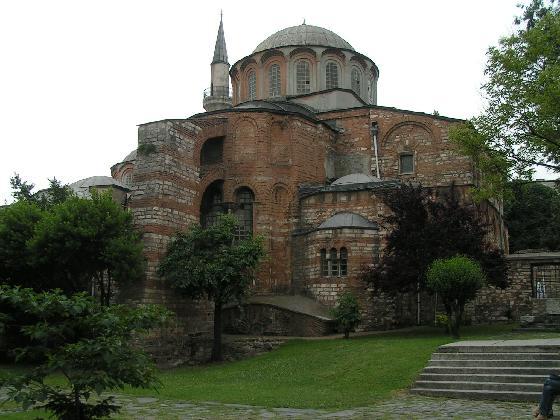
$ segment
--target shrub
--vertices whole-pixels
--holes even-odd
[[[359,307],[358,303],[355,297],[351,292],[347,291],[342,294],[339,298],[336,307],[331,311],[340,329],[343,331],[345,339],[349,338],[349,333],[360,323],[361,319]]]
[[[427,274],[427,284],[433,291],[437,292],[445,307],[448,319],[449,330],[453,336],[458,337],[465,304],[476,296],[477,291],[485,284],[485,276],[479,263],[464,256],[457,256],[446,259],[439,259],[434,261],[429,268]]]

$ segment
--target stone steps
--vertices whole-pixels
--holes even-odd
[[[551,371],[560,371],[560,338],[550,340],[527,340],[459,342],[442,346],[433,354],[429,363],[411,389],[411,393],[424,395],[454,398],[485,399],[517,401],[539,401],[543,383]]]

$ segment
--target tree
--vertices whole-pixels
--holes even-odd
[[[551,251],[560,249],[560,191],[554,188],[550,188],[539,183],[513,182],[510,187],[512,193],[504,202],[504,218],[509,230],[510,251],[516,251],[527,249],[546,249]]]
[[[222,328],[221,315],[223,305],[235,299],[239,299],[245,292],[250,283],[260,259],[264,256],[264,249],[262,243],[262,238],[258,237],[241,240],[236,240],[236,234],[238,227],[235,217],[231,215],[222,215],[215,224],[205,228],[195,224],[185,233],[178,233],[167,249],[167,253],[159,265],[158,273],[182,294],[194,299],[205,297],[214,302],[214,337],[212,353],[212,361],[221,360],[221,332]]]
[[[2,286],[0,290],[0,324],[4,330],[15,325],[27,336],[29,344],[18,350],[18,362],[41,359],[41,363],[22,375],[3,379],[0,384],[7,390],[8,396],[26,409],[33,406],[51,411],[56,418],[72,420],[101,418],[119,410],[112,397],[102,397],[104,392],[123,388],[127,385],[145,388],[158,385],[153,364],[146,354],[130,342],[139,334],[162,323],[169,314],[157,306],[127,306],[121,305],[103,306],[84,294],[76,294],[70,297],[63,295],[60,291],[37,293],[32,290]],[[55,373],[63,376],[65,384],[61,387],[45,381],[46,377]]]
[[[67,185],[63,185],[60,181],[55,178],[49,180],[49,188],[33,193],[34,184],[24,181],[17,173],[9,180],[13,191],[12,196],[18,201],[24,201],[36,204],[39,207],[44,210],[49,208],[54,205],[61,203],[73,195],[72,190]]]
[[[463,152],[470,156],[482,174],[479,190],[480,197],[497,196],[503,193],[508,181],[514,177],[528,178],[537,165],[560,173],[560,9],[554,2],[544,5],[542,0],[534,0],[523,8],[523,17],[516,19],[517,28],[514,34],[501,39],[498,46],[489,48],[485,73],[487,80],[482,89],[489,103],[483,113],[466,124],[450,129],[450,136],[459,146]]]
[[[102,304],[108,305],[115,292],[115,285],[140,279],[144,271],[144,261],[139,234],[134,229],[131,214],[126,211],[107,194],[100,194],[93,192],[91,199],[72,197],[62,203],[52,207],[37,224],[33,238],[27,243],[34,256],[33,265],[47,273],[52,282],[51,287],[60,287],[68,293],[72,293],[90,289],[93,282]]]
[[[438,295],[445,306],[449,325],[449,330],[454,337],[459,337],[459,331],[462,320],[465,304],[476,296],[477,291],[485,284],[485,276],[479,264],[471,259],[463,256],[457,256],[445,259],[437,259],[430,266],[426,274],[428,287],[439,294]]]
[[[481,263],[491,285],[503,288],[507,286],[506,265],[502,251],[487,242],[487,226],[480,220],[474,207],[461,203],[458,198],[455,187],[451,186],[447,194],[436,198],[432,197],[429,190],[420,185],[416,186],[404,184],[398,188],[386,191],[382,199],[392,212],[383,221],[390,231],[384,253],[378,266],[367,269],[363,272],[364,279],[375,287],[390,292],[418,292],[426,288],[426,272],[429,266],[434,260],[453,256],[459,254],[468,256]]]
[[[24,197],[15,203],[0,210],[0,280],[7,284],[30,287],[38,291],[59,288],[69,294],[92,289],[92,282],[102,303],[109,304],[115,292],[115,284],[137,280],[143,275],[144,263],[140,238],[132,223],[132,215],[112,200],[109,194],[92,194],[91,200],[68,195],[66,189],[53,180],[49,189],[40,197],[36,194]]]
[[[349,334],[361,321],[360,311],[358,303],[355,297],[351,292],[347,291],[342,294],[339,298],[336,306],[333,308],[332,313],[340,329],[343,331],[345,340],[349,338]]]

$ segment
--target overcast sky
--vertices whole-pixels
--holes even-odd
[[[210,66],[219,22],[220,8],[224,14],[224,27],[230,64],[247,55],[265,38],[283,28],[305,23],[327,28],[337,33],[361,53],[371,58],[379,66],[378,105],[388,106],[460,118],[468,118],[478,113],[484,104],[480,92],[487,48],[512,31],[518,0],[458,0],[282,1],[213,1],[161,0],[157,1],[79,0],[0,0],[0,204],[11,200],[9,178],[16,172],[42,189],[53,176],[67,183],[93,175],[110,175],[109,167],[137,147],[137,124],[167,118],[183,118],[202,111],[202,92],[210,83]]]

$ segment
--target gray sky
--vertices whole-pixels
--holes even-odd
[[[286,0],[278,2],[250,1],[235,2],[170,0],[146,1],[94,0],[1,0],[0,7],[0,203],[11,200],[9,178],[16,172],[42,189],[53,176],[67,183],[93,175],[110,175],[109,168],[137,146],[137,124],[167,118],[183,118],[202,111],[202,92],[210,83],[210,65],[218,27],[221,8],[224,14],[224,26],[230,64],[249,54],[258,44],[275,31],[304,22],[333,30],[379,66],[378,104],[429,113],[436,110],[442,115],[460,118],[472,117],[482,109],[483,102],[480,91],[487,48],[511,32],[518,0],[449,0],[296,1]]]

